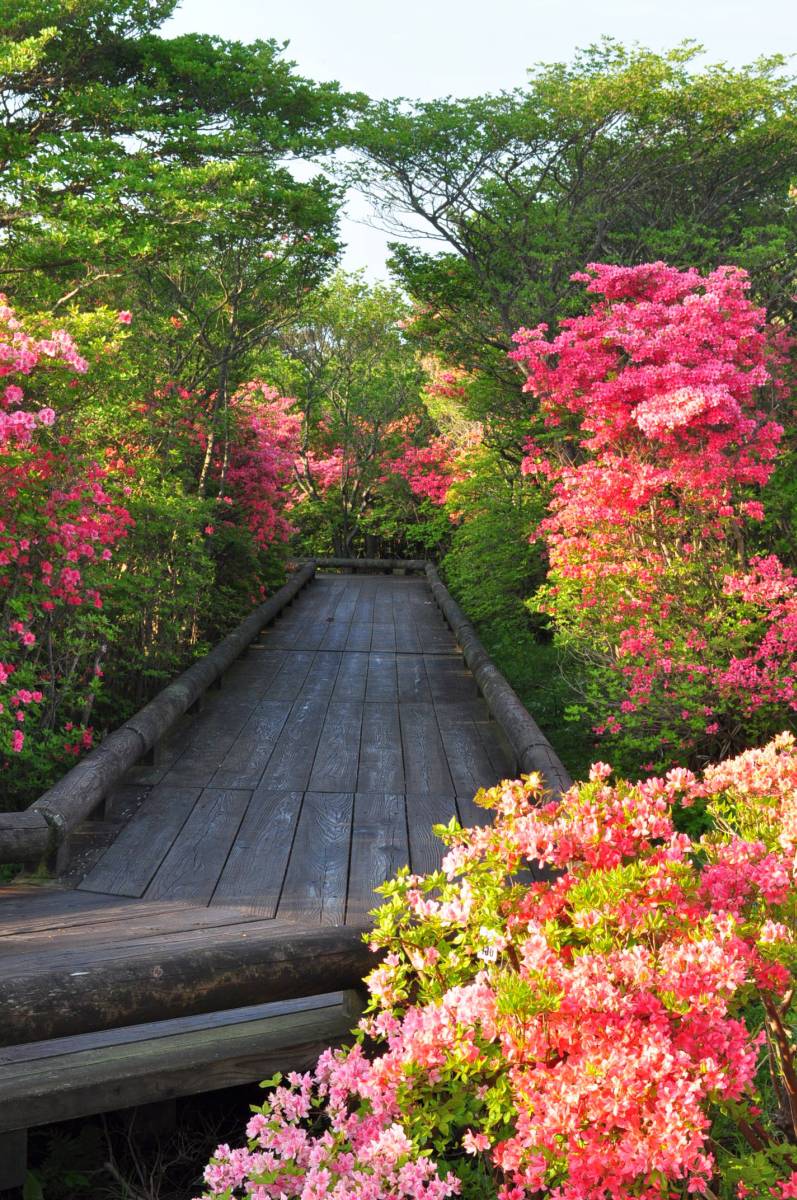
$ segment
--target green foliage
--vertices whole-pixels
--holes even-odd
[[[300,479],[302,498],[295,512],[305,546],[317,553],[349,555],[369,547],[396,556],[431,549],[442,534],[445,522],[434,514],[431,505],[418,502],[401,479],[385,480],[386,460],[400,448],[409,430],[421,423],[425,429],[432,429],[420,399],[423,372],[401,329],[410,310],[398,292],[380,285],[369,287],[360,276],[337,274],[310,298],[299,319],[281,332],[280,341],[286,361],[273,364],[269,374],[281,388],[291,385],[303,418],[303,470]]]
[[[283,578],[283,555],[257,547],[243,515],[231,525],[224,492],[239,432],[233,397],[276,346],[276,332],[295,318],[336,260],[339,189],[320,173],[302,183],[289,169],[289,160],[338,145],[359,99],[300,77],[275,41],[244,45],[194,34],[167,40],[157,30],[175,6],[170,0],[26,0],[21,4],[0,1],[0,238],[3,249],[0,283],[31,332],[47,338],[56,325],[73,333],[91,366],[84,386],[58,395],[58,434],[67,434],[75,460],[98,461],[114,480],[115,496],[136,522],[103,577],[103,612],[86,606],[73,612],[62,656],[74,678],[58,711],[50,705],[45,728],[14,761],[13,780],[4,783],[4,804],[26,804],[74,760],[83,727],[112,727],[222,635]]]
[[[764,59],[742,69],[694,64],[700,48],[689,43],[662,55],[606,40],[579,53],[572,62],[537,66],[524,89],[467,99],[374,102],[360,120],[355,137],[363,155],[352,175],[372,198],[386,225],[404,231],[421,218],[446,249],[435,255],[395,243],[393,269],[419,307],[413,335],[449,360],[484,372],[494,383],[494,398],[506,414],[518,413],[518,393],[504,357],[515,329],[545,321],[554,327],[583,303],[569,277],[591,261],[634,263],[664,259],[673,264],[708,268],[730,261],[750,269],[755,290],[772,312],[788,319],[793,310],[797,208],[787,200],[797,161],[796,90],[783,58]]]

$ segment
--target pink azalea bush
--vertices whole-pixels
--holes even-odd
[[[403,870],[385,887],[371,942],[384,955],[367,980],[371,1004],[352,1049],[326,1051],[312,1073],[290,1075],[253,1114],[245,1148],[220,1147],[205,1172],[206,1196],[281,1200],[437,1198],[455,1195],[513,1200],[550,1195],[557,1200],[604,1200],[608,1197],[785,1197],[797,1194],[797,1077],[793,1044],[797,833],[797,748],[789,734],[696,775],[683,767],[636,784],[614,779],[605,763],[556,801],[545,795],[538,776],[505,782],[476,798],[496,813],[492,827],[437,829],[449,847],[440,871],[420,877]],[[706,809],[712,828],[698,840],[679,832],[680,813],[696,804]]]
[[[88,721],[105,635],[103,592],[113,554],[133,522],[128,511],[111,492],[120,488],[108,467],[83,456],[59,418],[57,396],[88,369],[69,334],[58,329],[47,339],[29,335],[4,298],[0,296],[0,597],[0,771],[17,768],[20,757],[76,754],[92,745],[93,735]]]
[[[452,484],[461,474],[456,462],[456,450],[450,438],[443,435],[431,437],[426,445],[416,446],[407,441],[402,444],[397,454],[387,462],[386,467],[389,472],[406,480],[411,492],[417,497],[426,498],[433,504],[439,506],[444,505]]]
[[[158,379],[156,362],[149,375],[128,358],[132,313],[103,310],[69,317],[89,347],[90,364],[66,330],[31,332],[39,319],[18,317],[0,297],[0,807],[28,804],[93,744],[99,731],[116,725],[147,700],[157,686],[204,649],[204,638],[218,638],[283,577],[276,549],[293,531],[288,519],[301,421],[290,412],[291,403],[255,380],[239,389],[220,418],[216,398]]]
[[[238,422],[238,434],[232,449],[225,480],[233,499],[237,500],[247,526],[255,542],[263,550],[276,541],[286,541],[294,529],[286,517],[287,494],[293,485],[299,452],[301,418],[290,411],[294,401],[290,398],[280,397],[277,391],[258,381],[252,381],[243,387],[233,400],[233,412]]]
[[[724,266],[706,276],[656,263],[631,268],[594,264],[578,278],[597,299],[588,315],[563,321],[560,334],[548,340],[544,326],[518,332],[513,356],[527,374],[526,389],[538,399],[546,437],[529,443],[523,470],[553,489],[549,514],[535,533],[547,546],[551,573],[535,604],[552,615],[559,640],[583,666],[582,710],[613,745],[615,760],[635,768],[647,760],[658,770],[677,754],[697,763],[732,751],[786,724],[797,706],[795,694],[795,580],[774,556],[756,555],[748,549],[765,514],[760,492],[772,474],[783,428],[773,416],[783,405],[785,389],[781,381],[788,343],[765,325],[765,313],[750,302],[745,272]]]

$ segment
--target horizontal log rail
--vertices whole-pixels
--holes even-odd
[[[37,966],[28,956],[6,958],[0,985],[0,1008],[3,1013],[0,1045],[10,1046],[245,1006],[351,989],[361,989],[363,977],[379,961],[363,940],[364,927],[333,926],[308,929],[265,920],[202,932],[201,943],[191,934],[155,938],[132,945],[93,951],[90,946]]]
[[[108,792],[141,757],[155,746],[175,722],[187,711],[314,576],[316,563],[311,559],[300,567],[286,584],[257,608],[207,655],[200,659],[157,694],[151,702],[106,738],[48,791],[23,812],[0,813],[0,862],[34,862],[54,854],[74,829],[103,801]]]
[[[503,730],[510,743],[521,773],[540,772],[550,790],[555,793],[565,790],[571,785],[572,779],[547,738],[526,709],[519,697],[492,660],[479,638],[472,624],[442,582],[434,564],[427,562],[425,569],[434,599],[447,621],[493,717]]]
[[[427,559],[402,559],[323,557],[313,559],[318,568],[353,570],[393,571],[398,570],[423,573],[427,565]]]

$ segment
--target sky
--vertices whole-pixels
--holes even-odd
[[[260,38],[289,42],[287,57],[296,62],[300,74],[318,80],[338,80],[344,89],[365,92],[373,97],[433,98],[448,95],[465,96],[511,89],[524,84],[527,70],[538,62],[569,61],[575,50],[609,35],[627,44],[635,42],[661,52],[690,37],[706,47],[708,60],[741,65],[767,53],[797,53],[797,5],[794,0],[515,0],[278,0],[184,0],[163,30],[166,35],[197,31],[248,42]],[[369,207],[359,196],[351,195],[341,225],[347,248],[342,265],[348,270],[363,268],[371,279],[386,277],[387,235],[369,225]]]

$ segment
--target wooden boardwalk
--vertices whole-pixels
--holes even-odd
[[[407,576],[340,574],[317,577],[229,670],[220,689],[208,692],[201,713],[184,720],[162,744],[156,765],[136,766],[107,799],[105,820],[88,822],[102,843],[83,859],[84,869],[46,887],[19,884],[0,888],[0,1126],[0,1143],[27,1124],[173,1095],[257,1076],[285,1063],[305,1063],[322,1042],[342,1037],[351,1024],[350,1002],[331,989],[351,987],[352,952],[365,964],[366,948],[342,954],[324,938],[340,930],[354,947],[377,899],[373,890],[406,862],[418,873],[435,869],[444,850],[430,829],[456,815],[465,823],[483,823],[487,814],[472,803],[475,791],[514,774],[514,764],[424,580]],[[293,977],[274,995],[261,983],[276,973]],[[271,1001],[305,995],[317,998],[274,1005]]]
[[[407,861],[417,873],[435,868],[440,848],[430,827],[455,815],[468,822],[478,813],[471,802],[475,792],[512,772],[512,765],[424,581],[401,577],[320,576],[236,666],[193,725],[167,745],[161,765],[138,772],[147,798],[79,886],[80,893],[137,899],[149,905],[183,904],[244,910],[254,916],[307,924],[362,923],[375,902],[373,889]]]

